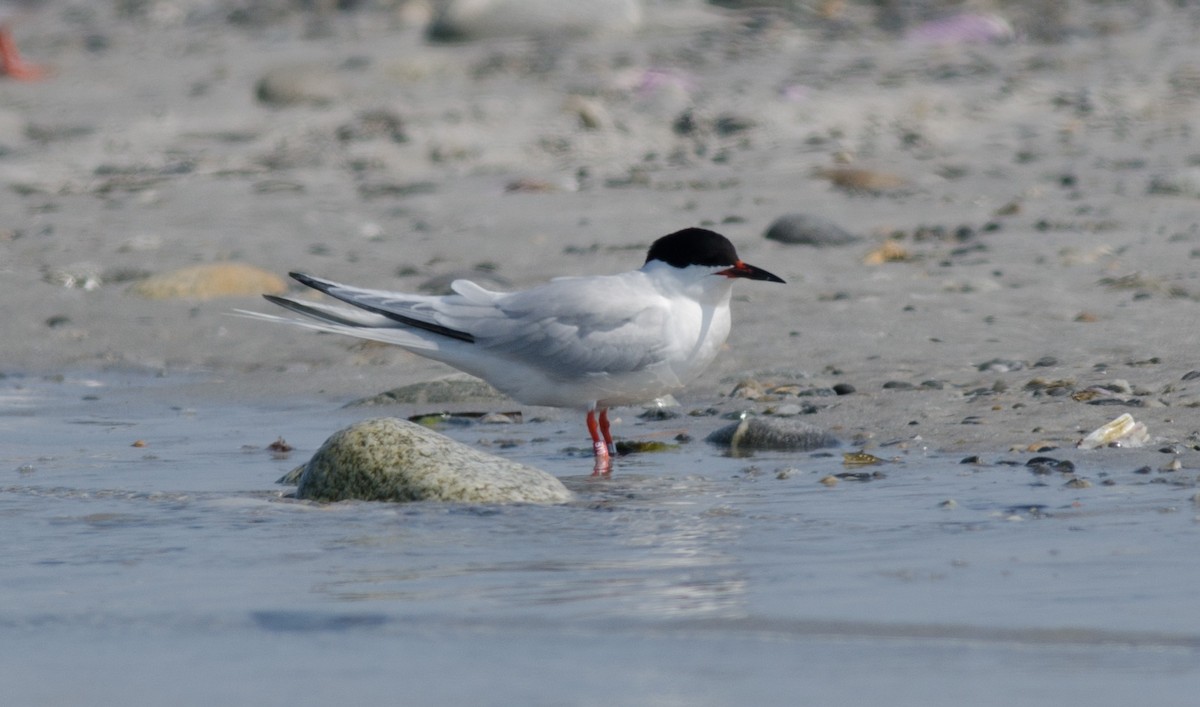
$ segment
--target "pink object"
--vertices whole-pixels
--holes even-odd
[[[780,94],[783,99],[789,102],[798,103],[803,102],[809,99],[811,95],[811,87],[801,84],[790,84],[780,88]]]
[[[666,88],[678,88],[688,94],[695,89],[695,83],[690,76],[682,72],[671,69],[653,69],[647,69],[642,73],[634,90],[636,95],[640,98],[647,98],[656,94]]]
[[[26,62],[21,58],[9,26],[5,23],[0,25],[0,73],[15,79],[25,81],[34,81],[46,77],[47,71],[41,67]]]
[[[1015,33],[1011,25],[1002,17],[989,14],[964,13],[921,24],[909,32],[908,37],[912,41],[935,44],[953,44],[999,42],[1010,41],[1015,38]]]

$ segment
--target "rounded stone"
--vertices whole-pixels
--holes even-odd
[[[472,376],[463,374],[448,376],[434,380],[405,385],[347,403],[344,407],[348,408],[398,404],[425,405],[455,403],[473,401],[487,401],[510,400],[486,382]]]
[[[411,501],[439,501],[473,503],[563,503],[572,499],[571,494],[557,478],[540,470],[479,451],[414,423],[395,418],[376,418],[358,422],[331,435],[302,470],[296,494],[298,498],[321,501],[361,500],[406,502]]]
[[[441,40],[472,40],[495,37],[618,34],[629,33],[641,26],[643,12],[641,0],[590,0],[586,2],[563,2],[559,0],[449,0],[444,2],[428,29],[430,38]]]
[[[839,444],[838,440],[827,432],[808,423],[788,418],[780,419],[746,418],[740,421],[716,430],[707,437],[708,442],[730,448],[735,451],[764,450],[805,451],[835,446]]]
[[[779,217],[770,226],[764,235],[767,239],[790,244],[808,245],[818,247],[838,246],[850,244],[860,241],[860,237],[846,230],[829,220],[821,217],[802,213],[793,213]]]
[[[278,67],[269,70],[262,75],[255,88],[256,96],[261,103],[274,106],[288,106],[304,104],[318,106],[326,106],[338,101],[343,91],[338,75],[332,70],[322,66],[304,64]]]
[[[1150,194],[1177,195],[1191,197],[1200,196],[1200,167],[1189,167],[1171,173],[1159,175],[1152,178],[1148,188]]]

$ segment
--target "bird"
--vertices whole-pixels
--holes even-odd
[[[609,475],[615,450],[608,417],[609,407],[647,403],[680,390],[711,363],[729,335],[732,283],[738,279],[785,283],[781,277],[740,260],[733,244],[722,234],[692,226],[654,240],[640,269],[617,274],[558,277],[528,289],[511,292],[492,291],[463,278],[451,283],[452,295],[427,295],[358,288],[298,272],[289,273],[293,279],[352,307],[264,294],[265,299],[304,318],[239,310],[242,315],[392,344],[481,378],[522,404],[586,410],[586,423],[592,443],[595,475]]]

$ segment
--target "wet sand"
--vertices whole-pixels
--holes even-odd
[[[312,453],[330,431],[360,418],[362,411],[279,397],[244,406],[180,395],[180,380],[109,377],[1,381],[0,530],[4,540],[0,650],[7,657],[6,696],[16,704],[211,704],[212,697],[274,705],[403,700],[407,704],[741,704],[791,705],[806,700],[832,704],[964,705],[1057,705],[1081,696],[1092,705],[1124,705],[1153,689],[1156,705],[1190,705],[1197,691],[1200,635],[1188,612],[1196,582],[1194,489],[1175,484],[1185,473],[1127,469],[1157,453],[1108,450],[1109,458],[1071,454],[1090,487],[1071,486],[1057,470],[1035,475],[1023,464],[960,464],[956,457],[909,450],[890,463],[847,469],[838,453],[763,452],[748,458],[727,458],[698,439],[674,451],[621,458],[612,479],[592,478],[587,447],[568,453],[578,420],[442,427],[453,439],[554,471],[577,497],[560,506],[296,502],[274,479]],[[667,436],[682,427],[698,434],[717,419],[637,421],[636,434]],[[281,432],[295,450],[283,458],[266,447]]]

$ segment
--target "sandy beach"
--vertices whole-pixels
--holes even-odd
[[[425,38],[421,12],[374,8],[325,15],[316,32],[312,14],[294,11],[241,22],[218,3],[159,3],[131,8],[52,5],[18,26],[26,56],[53,67],[50,81],[0,84],[1,204],[0,293],[6,303],[3,369],[8,374],[101,370],[212,373],[214,396],[320,392],[349,399],[451,372],[402,352],[250,323],[226,316],[232,309],[268,307],[253,297],[147,299],[135,293],[138,280],[198,264],[236,261],[282,275],[294,269],[380,289],[415,289],[435,278],[478,271],[484,282],[520,288],[556,275],[611,272],[637,267],[650,240],[683,226],[706,225],[730,236],[747,261],[768,264],[789,286],[739,288],[729,348],[688,394],[699,399],[727,394],[742,379],[819,388],[847,382],[857,392],[824,406],[814,421],[865,441],[918,435],[937,448],[1065,443],[1107,420],[1113,410],[1046,394],[1038,380],[1074,392],[1108,385],[1159,438],[1184,443],[1196,429],[1189,326],[1197,305],[1197,184],[1191,138],[1200,98],[1200,72],[1190,47],[1198,13],[1160,3],[1071,3],[1054,41],[1033,39],[1026,21],[1037,4],[996,3],[1015,23],[1016,40],[932,42],[878,28],[874,9],[851,4],[832,19],[800,20],[780,10],[724,10],[679,3],[652,4],[633,34],[434,43]],[[820,216],[863,238],[855,244],[821,248],[764,240],[769,224],[789,212]],[[261,99],[261,83],[273,77],[286,98]]]

